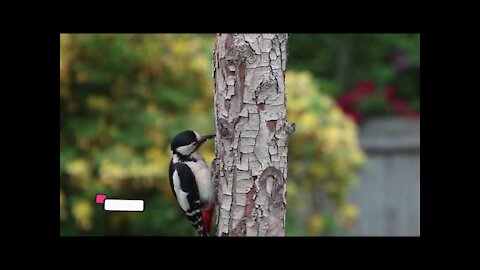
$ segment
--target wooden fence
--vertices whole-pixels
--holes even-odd
[[[360,213],[356,228],[348,235],[369,236],[420,236],[420,121],[394,118],[384,118],[368,121],[360,130],[360,142],[368,157],[368,162],[363,171],[357,187],[352,191],[351,200],[359,206]]]

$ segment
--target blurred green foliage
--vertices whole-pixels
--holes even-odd
[[[359,81],[372,81],[382,89],[388,85],[393,85],[397,91],[398,97],[407,101],[410,108],[416,111],[420,111],[420,34],[292,34],[289,39],[289,53],[288,66],[289,70],[309,70],[314,76],[315,80],[319,82],[323,92],[336,98],[352,90]],[[388,104],[383,101],[379,102],[379,95],[371,97],[373,101],[366,100],[360,107],[359,111],[367,116],[373,116],[384,115],[393,113]]]
[[[214,35],[163,34],[159,35],[87,35],[60,35],[60,235],[177,235],[192,236],[196,234],[179,210],[169,187],[167,170],[170,159],[169,142],[177,132],[191,128],[205,134],[214,131],[213,96],[213,84],[211,65]],[[357,180],[357,171],[366,158],[357,143],[357,126],[340,109],[330,95],[336,96],[359,80],[373,77],[386,81],[393,78],[384,58],[387,51],[400,45],[415,61],[417,35],[308,35],[292,34],[289,39],[287,75],[288,121],[296,123],[297,129],[290,141],[287,222],[287,235],[330,235],[352,227],[359,213],[355,205],[348,202],[348,193]],[[104,193],[111,197],[145,200],[145,211],[141,213],[126,213],[104,212],[102,206],[94,203],[96,193]],[[213,143],[208,143],[200,150],[210,163],[214,155]],[[350,56],[343,56],[339,49],[349,51]]]

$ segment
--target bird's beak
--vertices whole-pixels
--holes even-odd
[[[199,145],[200,145],[204,143],[206,141],[215,137],[215,134],[211,135],[207,135],[201,136],[199,142],[198,141]]]

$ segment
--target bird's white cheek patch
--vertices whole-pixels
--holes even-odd
[[[181,146],[177,148],[177,151],[181,154],[187,156],[191,154],[194,150],[195,149],[195,145],[191,144],[188,145],[182,146]]]
[[[173,174],[173,178],[174,190],[176,194],[178,202],[179,202],[181,208],[185,211],[186,211],[191,208],[190,207],[187,197],[188,193],[185,192],[181,190],[180,185],[180,179],[178,175],[178,172],[175,170]]]
[[[195,131],[194,132],[196,136],[198,142],[201,138],[200,134]]]

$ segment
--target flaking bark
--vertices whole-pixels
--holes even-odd
[[[213,75],[215,83],[215,108],[216,130],[215,170],[214,174],[218,191],[217,214],[217,236],[285,236],[287,160],[288,149],[287,145],[289,134],[294,131],[294,125],[287,124],[286,109],[286,99],[284,73],[286,68],[287,54],[286,50],[288,34],[218,34],[215,45],[213,63]]]

